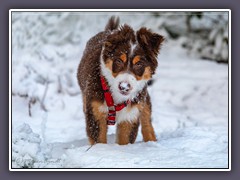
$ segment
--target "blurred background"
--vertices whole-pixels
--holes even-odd
[[[15,12],[12,17],[13,27],[13,31],[17,30],[17,32],[13,34],[13,49],[36,48],[41,46],[44,44],[51,44],[59,46],[69,44],[80,44],[84,41],[83,32],[91,30],[91,32],[95,33],[103,30],[100,24],[104,24],[111,15],[120,15],[122,22],[131,24],[134,28],[138,28],[142,26],[147,26],[155,31],[161,32],[169,40],[180,41],[179,45],[193,54],[197,55],[202,58],[214,60],[220,62],[228,62],[228,12],[147,12],[124,12],[120,13],[114,12],[86,12],[82,13],[76,12],[26,12]]]

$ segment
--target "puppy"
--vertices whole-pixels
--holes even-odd
[[[119,19],[115,17],[111,17],[105,28],[105,31],[99,33],[93,37],[88,41],[78,68],[77,77],[82,93],[83,105],[83,110],[85,114],[86,122],[86,129],[90,144],[101,143],[107,143],[107,131],[108,125],[114,125],[116,122],[117,130],[117,144],[124,145],[130,143],[134,143],[137,136],[139,124],[141,123],[142,133],[144,141],[156,141],[156,137],[154,131],[151,121],[151,104],[150,97],[147,90],[147,84],[154,74],[158,64],[157,57],[162,43],[164,39],[161,35],[154,33],[150,30],[144,27],[141,28],[136,32],[128,25],[119,26]]]

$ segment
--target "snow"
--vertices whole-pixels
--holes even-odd
[[[91,147],[88,143],[85,128],[85,120],[82,108],[82,99],[80,89],[77,83],[76,74],[77,68],[87,40],[96,33],[103,29],[111,13],[77,13],[73,14],[65,13],[21,13],[17,12],[13,16],[12,82],[12,168],[19,168],[27,167],[32,168],[228,168],[228,65],[200,59],[196,57],[189,56],[187,52],[181,48],[181,39],[175,41],[168,39],[163,46],[159,58],[159,66],[155,76],[153,85],[148,88],[152,103],[152,120],[158,142],[143,142],[140,128],[135,144],[121,146],[115,143],[115,126],[110,126],[108,130],[108,144],[97,144]],[[144,24],[160,34],[165,34],[164,29],[159,30],[156,24],[164,23],[164,18],[156,19],[146,13],[142,15],[138,14],[117,13],[122,23],[130,23],[136,30]]]

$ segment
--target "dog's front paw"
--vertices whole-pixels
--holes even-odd
[[[157,141],[156,137],[154,132],[144,132],[143,134],[143,138],[144,142],[153,141]]]

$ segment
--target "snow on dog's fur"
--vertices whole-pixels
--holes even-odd
[[[108,110],[104,96],[104,92],[101,85],[100,77],[103,76],[107,82],[115,104],[119,104],[129,100],[132,102],[116,114],[117,128],[117,144],[123,144],[134,143],[137,135],[139,123],[141,123],[143,137],[144,141],[156,141],[154,130],[151,121],[151,103],[149,95],[147,91],[147,83],[152,77],[157,67],[157,58],[161,44],[164,40],[163,36],[159,35],[144,27],[135,32],[129,25],[124,25],[119,27],[119,18],[111,17],[104,31],[97,34],[88,41],[82,58],[78,70],[77,78],[83,95],[83,107],[86,120],[87,136],[88,134],[90,144],[101,143],[107,143],[107,121]]]

